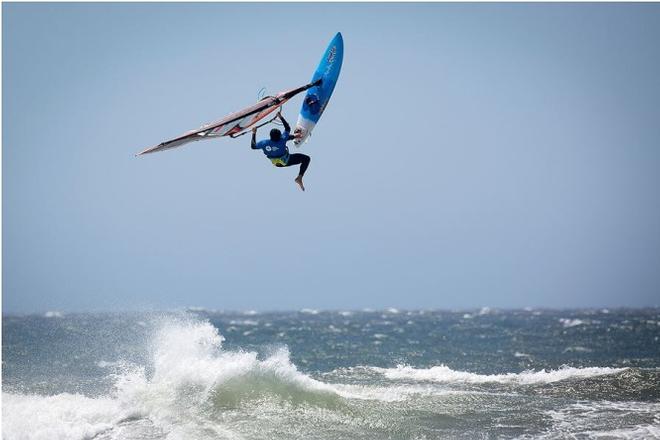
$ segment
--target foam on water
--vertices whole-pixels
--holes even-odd
[[[3,408],[2,438],[16,440],[49,440],[88,439],[93,438],[99,434],[110,429],[117,423],[128,416],[122,409],[117,400],[110,398],[91,398],[66,393],[54,396],[47,396],[3,394],[2,404]]]
[[[550,383],[569,379],[593,377],[618,373],[626,369],[620,368],[601,368],[597,367],[579,368],[565,366],[557,370],[525,371],[518,373],[495,374],[487,375],[453,370],[445,365],[436,366],[425,369],[419,369],[408,366],[400,365],[395,368],[375,368],[371,369],[382,374],[387,378],[394,380],[406,380],[454,383],[471,383],[475,384],[490,383],[518,384],[523,385]]]
[[[614,438],[628,440],[641,440],[660,439],[660,427],[656,425],[647,425],[630,428],[608,430],[602,431],[588,431],[584,433],[588,438],[598,440],[608,440]]]
[[[660,439],[660,404],[645,402],[621,402],[599,401],[597,402],[581,402],[570,404],[560,409],[547,411],[547,415],[552,421],[552,425],[548,432],[536,438],[553,439],[565,438],[569,436],[590,439]],[[617,427],[623,419],[628,419],[628,426],[632,420],[635,426]],[[600,429],[593,429],[596,425]],[[606,425],[612,425],[609,429]]]
[[[568,328],[586,324],[585,321],[578,319],[559,318],[559,322],[563,325],[564,328]]]

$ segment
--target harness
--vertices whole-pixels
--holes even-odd
[[[272,158],[269,157],[269,159],[275,167],[283,167],[287,166],[288,161],[289,157],[289,153],[287,152],[283,155],[278,157]]]

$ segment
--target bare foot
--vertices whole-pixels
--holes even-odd
[[[305,188],[303,184],[302,176],[298,176],[294,181],[296,182],[303,192],[304,190],[305,192]]]

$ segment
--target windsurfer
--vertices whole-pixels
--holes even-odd
[[[298,153],[290,154],[286,145],[287,141],[296,139],[296,136],[290,134],[291,127],[283,117],[279,111],[278,116],[284,127],[284,134],[279,129],[273,128],[270,132],[269,139],[265,139],[258,142],[256,140],[257,127],[252,129],[251,149],[261,149],[269,160],[270,159],[274,166],[279,167],[286,167],[300,164],[299,173],[295,180],[302,191],[306,191],[303,184],[303,177],[309,165],[311,158],[304,154]]]

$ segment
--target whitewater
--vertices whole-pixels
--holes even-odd
[[[518,438],[660,438],[660,399],[659,310],[495,311],[489,309],[471,313],[442,311],[304,311],[283,313],[227,312],[198,310],[172,313],[70,314],[52,311],[40,316],[11,316],[3,318],[3,439],[347,439]]]

